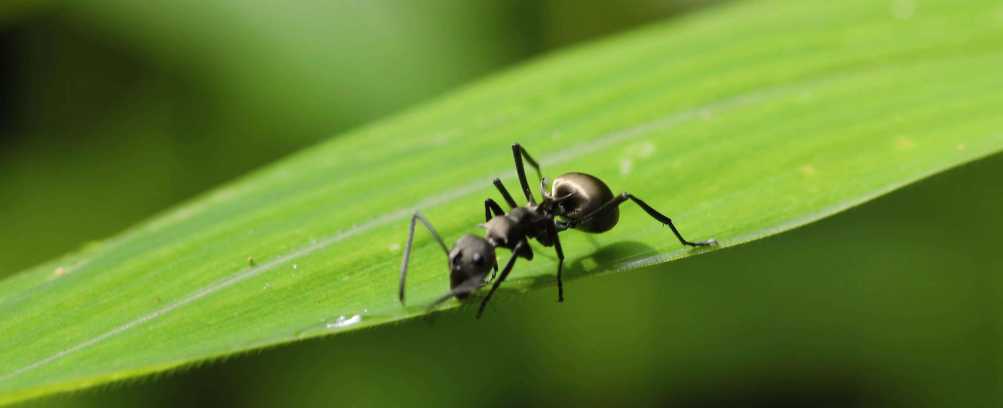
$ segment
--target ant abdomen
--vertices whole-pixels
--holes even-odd
[[[555,178],[552,187],[552,196],[556,198],[567,197],[566,199],[561,200],[556,209],[557,215],[568,220],[575,220],[592,213],[615,198],[609,187],[599,179],[587,174],[579,173],[567,173]],[[602,215],[580,224],[575,225],[576,230],[591,233],[600,233],[610,230],[617,224],[619,215],[618,208],[614,207]]]

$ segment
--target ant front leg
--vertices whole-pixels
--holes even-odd
[[[410,229],[404,253],[401,269],[401,273],[399,283],[399,301],[404,305],[405,295],[404,291],[406,279],[407,268],[415,231],[416,221],[419,219],[440,245],[448,258],[448,250],[445,244],[439,235],[431,225],[429,221],[419,212],[415,212],[412,217],[410,223]]]
[[[538,164],[526,151],[519,143],[512,144],[512,146],[517,172],[521,186],[527,199],[530,204],[536,204],[535,199],[531,192],[524,169],[523,158],[536,170],[541,181],[543,177]]]
[[[485,200],[485,211],[486,221],[490,221],[493,216],[501,216],[506,213],[501,208],[493,199],[489,198]]]
[[[480,319],[485,307],[489,301],[494,292],[507,277],[513,268],[515,262],[518,257],[518,255],[522,248],[527,245],[525,240],[521,241],[513,247],[512,254],[506,264],[497,280],[495,280],[492,287],[482,302],[476,315],[476,319]]]
[[[513,209],[518,207],[518,205],[515,201],[499,178],[494,178],[493,183],[503,197],[507,204]]]
[[[439,298],[427,307],[426,312],[430,312],[437,307],[437,306],[453,297],[464,298],[473,294],[480,288],[479,282],[471,280],[453,289],[449,292]]]
[[[595,211],[577,220],[573,220],[565,224],[568,228],[572,228],[576,225],[587,222],[608,211],[618,206],[629,199],[633,201],[637,204],[648,214],[663,224],[669,226],[675,235],[682,244],[695,247],[700,246],[709,246],[717,243],[717,240],[713,238],[709,240],[700,242],[692,242],[685,240],[669,218],[658,212],[641,200],[625,192],[602,206]]]

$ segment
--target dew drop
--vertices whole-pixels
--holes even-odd
[[[338,318],[336,322],[326,324],[327,329],[331,329],[345,327],[350,326],[356,324],[361,321],[361,316],[357,314],[349,318],[347,318],[343,315]]]

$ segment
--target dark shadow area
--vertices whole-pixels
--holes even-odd
[[[593,253],[573,259],[566,259],[561,279],[566,283],[596,274],[614,270],[617,264],[655,254],[657,251],[649,245],[634,241],[623,241],[601,247]],[[495,292],[485,311],[485,318],[490,314],[496,312],[498,300],[519,295],[528,290],[537,290],[547,288],[553,293],[554,300],[557,301],[556,256],[551,261],[555,262],[554,270],[530,276],[511,275]],[[480,304],[491,288],[493,283],[483,285],[477,293],[462,302],[457,313],[474,315]],[[521,265],[540,260],[540,249],[553,250],[537,246],[534,261],[521,260],[516,264],[514,274]],[[434,311],[423,319],[426,323],[432,324],[440,312],[451,313],[450,309]],[[406,309],[412,312],[424,311],[424,305],[409,305]],[[586,260],[596,266],[589,268],[584,267]],[[570,294],[565,287],[565,297]],[[443,288],[443,295],[447,292]]]
[[[587,255],[580,257],[566,259],[562,273],[562,279],[565,283],[600,273],[608,272],[615,269],[616,265],[629,260],[636,259],[655,254],[657,250],[646,244],[634,241],[625,241],[606,245]],[[557,285],[556,276],[557,271],[556,262],[556,257],[553,258],[554,266],[551,271],[531,276],[510,275],[507,281],[518,282],[519,288],[506,287],[504,284],[497,289],[492,300],[526,291],[553,286],[556,300]],[[596,267],[586,268],[585,261],[591,261]],[[481,290],[482,294],[491,288],[489,284]],[[568,290],[565,288],[566,296]],[[521,264],[517,263],[516,268]]]
[[[597,273],[606,272],[615,269],[617,265],[634,260],[657,254],[659,252],[649,245],[635,241],[622,241],[598,247],[595,251],[587,255],[573,259],[567,264],[564,275],[571,280]],[[589,261],[597,266],[591,270],[587,270],[585,266],[585,261]]]
[[[0,94],[0,152],[10,148],[11,142],[8,140],[14,137],[11,131],[15,118],[19,116],[16,94],[20,92],[19,85],[19,79],[15,74],[14,69],[17,52],[18,40],[16,36],[17,30],[9,27],[0,29],[0,89],[4,90]]]
[[[725,375],[705,383],[689,384],[685,393],[667,395],[662,400],[663,406],[687,408],[748,407],[868,407],[903,406],[905,402],[896,387],[885,379],[869,377],[859,367],[855,368],[827,365],[823,367],[788,368],[779,371],[774,367],[767,366],[733,375]]]

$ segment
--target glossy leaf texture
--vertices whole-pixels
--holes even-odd
[[[877,1],[776,0],[732,3],[542,58],[476,83],[416,109],[331,139],[178,207],[109,239],[0,282],[0,401],[7,402],[129,378],[262,347],[392,322],[424,314],[426,305],[449,289],[444,253],[424,230],[417,231],[404,308],[396,301],[397,280],[410,214],[422,210],[449,244],[466,233],[480,233],[485,197],[500,199],[489,180],[501,176],[513,193],[518,191],[509,145],[519,141],[539,160],[548,178],[576,170],[602,178],[617,193],[627,190],[671,217],[689,240],[718,239],[722,248],[775,234],[829,215],[938,172],[1000,151],[1003,140],[1003,8],[986,1],[910,1],[908,10]],[[631,204],[624,204],[617,228],[603,235],[564,233],[566,298],[574,301],[576,279],[655,264],[706,251],[682,248],[671,233]],[[532,287],[555,292],[556,256],[537,244],[535,261],[519,261],[495,299],[499,301]],[[589,299],[614,305],[617,299]]]

